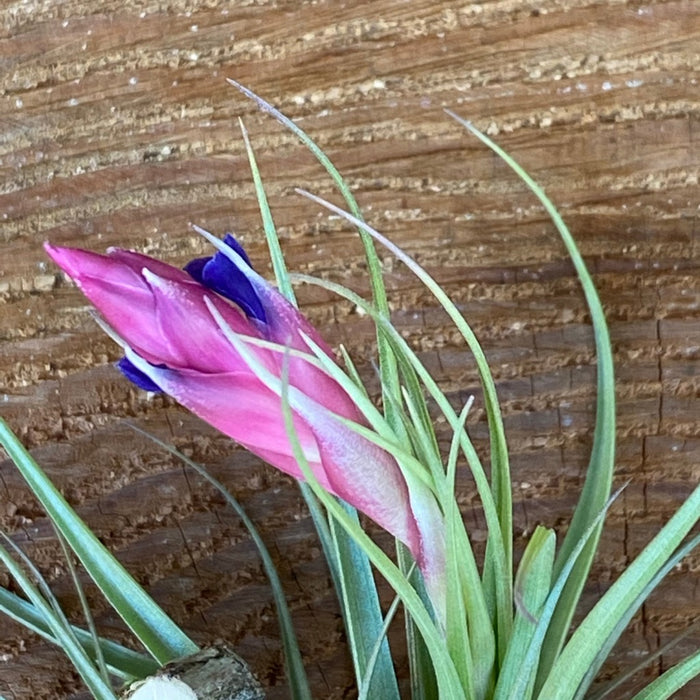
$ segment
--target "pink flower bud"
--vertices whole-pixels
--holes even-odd
[[[280,395],[267,388],[227,338],[209,307],[215,308],[235,336],[267,341],[309,353],[303,336],[308,336],[331,357],[330,350],[304,316],[252,269],[243,249],[229,234],[224,241],[235,254],[232,260],[219,251],[213,257],[194,260],[181,270],[138,253],[111,248],[106,255],[45,244],[46,252],[72,279],[126,344],[125,357],[118,365],[125,375],[143,388],[165,392],[212,425],[282,471],[302,480],[303,474],[293,454],[285,426]],[[441,598],[444,564],[444,538],[440,510],[430,491],[421,484],[409,486],[395,458],[342,423],[333,414],[363,424],[367,424],[353,400],[335,380],[302,358],[291,354],[288,358],[288,377],[294,424],[307,461],[322,486],[360,510],[408,546],[423,571],[429,590]],[[282,377],[283,353],[248,343],[248,347],[262,367],[276,377]],[[444,604],[432,596],[439,611]]]

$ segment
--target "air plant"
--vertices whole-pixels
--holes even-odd
[[[602,306],[585,264],[565,224],[547,196],[509,155],[467,122],[449,113],[515,170],[551,216],[579,277],[592,318],[598,362],[596,423],[590,463],[576,510],[559,549],[553,529],[537,526],[514,573],[511,483],[506,438],[496,389],[487,358],[469,324],[436,281],[408,255],[366,223],[343,178],[306,133],[262,99],[231,80],[232,84],[298,136],[321,162],[343,195],[348,211],[303,191],[299,192],[357,229],[364,244],[373,296],[369,301],[339,284],[287,271],[248,134],[243,133],[278,288],[259,275],[233,235],[221,240],[196,226],[215,248],[210,256],[192,261],[182,270],[136,252],[114,249],[105,254],[46,245],[47,253],[76,283],[101,314],[99,323],[124,349],[119,369],[142,389],[166,393],[272,465],[298,479],[315,521],[341,605],[361,698],[397,700],[401,697],[386,632],[399,603],[406,611],[412,698],[430,700],[568,700],[605,697],[616,685],[590,690],[594,679],[628,622],[660,581],[700,540],[690,534],[700,514],[700,487],[694,492],[573,630],[571,625],[611,505],[615,446],[615,390],[611,346]],[[490,434],[490,470],[483,466],[465,426],[471,402],[454,408],[391,320],[376,244],[383,246],[416,275],[449,315],[477,362]],[[342,364],[295,305],[292,282],[320,285],[362,309],[376,324],[382,410],[369,396],[349,355],[341,348]],[[77,543],[71,540],[77,523],[42,479],[31,476],[38,468],[3,426],[0,439],[27,478],[90,573],[110,557],[82,528]],[[478,562],[455,498],[455,477],[463,461],[475,480],[487,528],[486,556]],[[269,562],[280,614],[291,692],[296,700],[310,695],[287,610]],[[699,651],[661,675],[635,698],[661,700],[700,673]],[[392,558],[359,527],[358,510],[397,538],[396,556]],[[181,631],[167,627],[179,644],[170,647],[157,640],[159,664],[193,648]],[[397,597],[385,616],[380,605],[372,567],[390,583]],[[441,454],[429,401],[452,431],[450,449]],[[104,569],[106,591],[122,571]],[[152,601],[142,609],[147,628],[154,608]],[[132,627],[143,640],[143,630],[135,623]]]

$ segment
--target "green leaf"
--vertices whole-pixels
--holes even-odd
[[[682,661],[669,669],[651,683],[643,690],[635,695],[631,700],[664,700],[673,696],[675,692],[679,690],[691,680],[700,675],[700,649],[687,657]]]
[[[259,108],[274,118],[298,138],[316,158],[329,175],[343,197],[349,208],[357,218],[362,219],[361,211],[349,187],[335,166],[323,151],[304,130],[265,100],[241,84],[228,78],[227,82],[257,104]],[[380,313],[389,318],[389,308],[379,260],[370,237],[360,230],[360,236],[363,244],[368,265],[369,276],[375,304]],[[378,346],[383,390],[392,392],[395,397],[399,397],[397,373],[391,353],[383,338],[378,334]]]
[[[348,375],[367,399],[369,399],[369,395],[364,385],[357,369],[349,354],[343,345],[338,346]]]
[[[377,634],[383,623],[378,596],[367,558],[345,531],[336,527],[331,519],[329,528],[318,508],[315,497],[306,485],[301,484],[300,488],[312,515],[334,582],[340,601],[358,682],[365,677],[367,670],[367,660],[371,653],[367,648],[373,629]],[[296,305],[296,301],[255,158],[246,130],[240,121],[245,143],[277,284],[281,292],[292,304]],[[388,643],[384,641],[374,659],[374,671],[370,688],[374,697],[398,697],[398,689]],[[347,505],[348,515],[352,517],[351,508]]]
[[[626,612],[656,575],[682,540],[700,519],[700,486],[698,486],[662,529],[625,570],[585,617],[561,652],[542,686],[539,696],[541,700],[567,700],[574,697],[590,666],[596,658],[600,649]]]
[[[538,526],[535,530],[525,550],[517,572],[514,589],[517,609],[513,633],[504,662],[500,670],[494,697],[497,700],[525,700],[531,697],[537,670],[537,659],[526,665],[527,653],[533,641],[533,637],[540,613],[550,591],[556,543],[556,537],[552,530]],[[521,687],[517,695],[513,693],[516,684]],[[518,682],[527,675],[525,682]]]
[[[290,281],[286,264],[259,171],[256,158],[246,128],[240,118],[239,123],[243,136],[250,167],[254,182],[255,190],[276,283],[280,292],[293,306],[297,307],[297,301]],[[328,565],[335,590],[339,593],[341,584],[338,566],[338,554],[329,526],[327,517],[308,485],[299,481],[299,488],[309,511]],[[212,242],[219,240],[195,226],[195,228]]]
[[[460,698],[459,683],[454,666],[444,648],[442,638],[423,603],[405,577],[380,548],[375,545],[354,519],[350,518],[334,497],[321,488],[309,466],[294,429],[288,395],[290,391],[298,392],[297,388],[289,386],[286,374],[288,358],[285,354],[284,373],[281,379],[270,372],[250,350],[242,339],[231,333],[226,337],[251,370],[266,387],[281,397],[286,426],[295,458],[301,469],[305,479],[316,495],[329,512],[361,547],[375,566],[399,595],[419,628],[431,654],[439,684],[445,691],[444,700]],[[222,320],[212,305],[210,311],[220,324]]]
[[[511,528],[509,497],[489,486],[477,455],[469,440],[463,440],[462,445],[476,481],[487,519],[490,557],[485,565],[494,567],[494,575],[490,579],[494,588],[492,595],[496,602],[496,619],[499,657],[504,657],[512,627]],[[506,447],[502,421],[492,376],[484,355],[471,329],[459,311],[435,280],[408,255],[384,236],[364,222],[325,200],[298,188],[299,193],[342,217],[368,234],[391,252],[416,275],[438,300],[460,331],[475,358],[484,388],[486,406],[492,442],[492,473],[498,471],[502,476],[508,472]],[[411,362],[428,390],[439,403],[452,428],[456,429],[458,421],[447,401],[438,397],[442,392],[433,393],[434,381],[421,365]],[[372,316],[393,342],[401,346],[406,357],[415,356],[406,344],[396,339],[398,332],[378,313]],[[354,301],[371,314],[373,310],[362,299],[331,283],[325,283],[340,294]],[[292,275],[297,278],[311,280],[303,276]]]
[[[325,169],[340,192],[349,208],[358,218],[362,218],[361,211],[349,187],[335,166],[319,146],[296,124],[266,101],[236,81],[228,79],[230,84],[256,103],[260,109],[269,114],[299,138]],[[383,334],[377,328],[377,341],[381,382],[386,414],[393,429],[400,435],[402,424],[400,416],[393,414],[391,408],[394,403],[401,400],[399,382],[395,359],[390,347]],[[375,307],[381,315],[388,320],[390,316],[389,306],[381,270],[381,265],[372,240],[364,231],[360,230],[360,236],[364,249]],[[412,629],[412,620],[406,616],[406,630],[409,647],[409,660],[410,664],[423,655],[421,650],[411,648],[416,638]],[[401,549],[402,545],[398,542],[399,561],[406,573],[411,564]],[[412,666],[412,676],[420,679],[424,672],[424,668]],[[302,487],[302,493],[309,499],[306,487]]]
[[[458,532],[464,529],[461,515],[458,508],[454,490],[457,460],[459,455],[460,438],[473,400],[469,400],[464,406],[459,417],[459,427],[454,432],[451,442],[447,465],[447,481],[450,491],[450,507],[445,514],[446,526],[446,561],[447,603],[446,642],[450,655],[454,662],[467,698],[471,699],[485,697],[490,679],[493,661],[493,656],[489,657],[489,643],[474,651],[470,646],[470,630],[480,631],[467,617],[466,601],[470,595],[468,580],[469,568],[465,573],[463,565],[465,558],[460,551],[461,540]],[[462,586],[464,580],[467,592],[465,597]],[[476,585],[479,585],[478,572],[476,572]],[[486,661],[486,670],[482,667]]]
[[[333,517],[329,523],[337,550],[341,587],[339,592],[342,596],[348,641],[352,654],[358,686],[368,682],[368,694],[370,698],[400,699],[399,691],[388,642],[386,637],[380,604],[368,556]],[[347,517],[355,521],[359,527],[358,511],[340,500],[339,505],[345,510]],[[379,649],[375,650],[376,639],[382,639]],[[371,581],[372,585],[368,586],[366,581]]]
[[[410,419],[410,423],[406,418],[406,431],[411,439],[413,450],[420,462],[429,467],[433,482],[439,489],[444,483],[443,492],[440,496],[440,501],[443,505],[454,500],[454,494],[446,480],[437,440],[427,409],[420,385],[411,364],[397,352],[396,348],[392,346],[396,357],[401,376],[408,380],[409,384],[403,391],[404,399]]]
[[[536,668],[541,659],[541,654],[543,642],[561,596],[571,575],[575,568],[578,558],[584,551],[589,540],[594,534],[599,525],[604,519],[609,508],[622,490],[622,488],[613,494],[596,516],[588,529],[577,543],[554,582],[538,617],[530,642],[525,651],[525,655],[522,662],[524,673],[517,675],[511,685],[510,692],[511,697],[519,700],[524,696],[531,678],[530,669]],[[535,688],[535,696],[540,700],[555,700],[554,696],[541,693]],[[564,668],[559,672],[566,678],[569,670]],[[572,695],[578,683],[573,681],[571,689]]]
[[[421,634],[418,624],[411,618],[410,610],[406,608],[405,613],[406,620],[405,631],[408,653],[411,700],[440,700],[439,687],[436,671],[428,645]],[[416,565],[407,547],[401,543],[397,542],[396,553],[399,570],[404,576],[417,595],[421,603],[426,610],[432,609],[422,576],[416,569]]]
[[[591,693],[585,695],[586,700],[602,700],[618,688],[623,686],[639,672],[646,668],[654,661],[667,653],[671,650],[684,638],[690,634],[697,631],[700,626],[700,617],[695,622],[676,635],[669,641],[643,657],[641,661],[623,672]],[[586,683],[585,678],[582,685]]]
[[[4,421],[0,418],[0,442],[21,473],[49,516],[78,557],[86,570],[110,603],[145,647],[159,663],[164,664],[171,660],[195,653],[199,649],[145,592],[77,515],[14,435]]]
[[[104,657],[99,642],[99,638],[93,615],[75,565],[73,559],[72,553],[67,543],[58,530],[54,529],[66,562],[83,611],[83,615],[87,624],[93,642],[92,647],[93,657],[103,679],[107,684],[109,681],[109,676]]]
[[[36,587],[9,553],[5,547],[0,546],[0,560],[19,585],[34,607],[39,613],[50,630],[52,635],[78,672],[93,696],[98,700],[117,700],[111,688],[102,678],[85,649],[77,642],[72,629],[67,623],[63,614],[56,611],[49,605]]]
[[[292,273],[290,279],[320,286],[347,299],[373,317],[381,326],[392,345],[400,367],[405,362],[410,363],[416,374],[440,409],[451,427],[459,437],[461,448],[467,458],[468,464],[476,483],[478,492],[482,502],[488,527],[497,534],[493,542],[498,542],[500,531],[497,513],[487,478],[478,456],[465,430],[461,430],[459,418],[443,393],[402,336],[390,323],[377,314],[371,305],[358,295],[341,285],[314,277]],[[479,641],[472,641],[473,655],[479,654],[480,661],[486,663],[486,659],[493,658],[494,638],[483,589],[481,585],[472,550],[465,531],[463,527],[456,530],[460,538],[459,548],[462,554],[462,567],[471,572],[464,582],[470,630],[480,635]],[[503,573],[499,580],[503,580],[506,576],[503,564],[498,567]],[[446,510],[450,504],[448,500],[441,505]],[[438,495],[451,491],[446,488],[439,491]],[[505,587],[501,594],[505,600],[507,594]],[[499,559],[503,563],[505,559],[501,552]],[[450,500],[455,500],[452,494]]]
[[[99,643],[107,665],[111,673],[126,681],[143,678],[156,672],[159,666],[152,658],[127,648],[112,641],[101,638]],[[59,644],[50,627],[41,613],[33,604],[4,589],[0,588],[0,611],[53,644]],[[88,654],[93,654],[93,642],[92,635],[86,630],[73,626],[72,630],[79,643]]]
[[[456,669],[445,648],[443,637],[436,627],[428,611],[415,590],[400,570],[374,542],[369,538],[356,521],[348,517],[338,502],[320,486],[306,458],[295,430],[288,394],[289,386],[286,363],[285,362],[281,384],[281,397],[286,428],[295,457],[307,481],[321,502],[362,548],[376,568],[387,580],[401,599],[420,632],[431,656],[437,680],[441,700],[460,700],[464,697]],[[277,391],[277,380],[253,357],[245,359],[261,381],[273,390]]]
[[[241,129],[252,174],[257,198],[272,264],[278,288],[281,294],[292,304],[296,306],[296,300],[292,286],[290,282],[285,262],[270,209],[248,133],[242,121],[239,118],[239,125]]]
[[[330,536],[324,550],[334,576],[334,584],[339,597],[359,685],[365,677],[372,644],[383,624],[378,595],[366,555],[348,536],[344,530],[338,530],[331,519],[329,531]],[[376,410],[364,393],[310,338],[303,336],[319,357],[295,351],[294,355],[301,358],[337,379],[368,417],[377,421],[390,441],[393,436],[380,412]],[[388,641],[376,661],[375,673],[372,683],[376,683],[380,693],[392,693],[392,687],[398,692]],[[213,305],[208,304],[211,314],[229,342],[240,352],[239,347],[250,342],[247,337],[236,335]],[[360,424],[338,417],[340,421],[395,453],[400,452],[400,447]],[[197,229],[226,255],[231,255],[230,251],[206,231]],[[283,346],[267,341],[265,347],[284,353],[290,352]],[[242,354],[244,358],[252,356],[247,348]],[[395,697],[387,694],[387,698]]]
[[[77,645],[77,639],[73,634],[72,628],[60,604],[48,584],[39,570],[23,551],[4,531],[0,531],[0,537],[22,562],[37,585],[38,591],[43,598],[50,607],[55,618],[62,626],[65,630],[65,634],[71,635],[73,642]]]
[[[280,627],[287,677],[289,682],[291,697],[295,700],[306,700],[311,698],[311,694],[290,612],[286,600],[282,584],[273,560],[258,530],[243,508],[223,484],[214,477],[201,465],[193,461],[174,447],[135,425],[127,423],[134,431],[146,437],[194,470],[221,494],[240,519],[248,531],[257,549],[270,585]]]
[[[388,632],[389,627],[395,616],[401,601],[396,595],[386,614],[380,634],[376,639],[369,658],[367,662],[367,669],[364,677],[358,688],[358,700],[372,700],[372,696],[369,695],[371,682],[375,666],[378,660]]]
[[[541,202],[558,231],[577,272],[591,316],[594,330],[598,366],[596,419],[592,451],[582,492],[569,528],[555,561],[555,577],[562,569],[565,562],[592,521],[604,506],[611,493],[615,454],[615,388],[612,350],[603,308],[594,284],[575,242],[559,213],[542,189],[512,157],[471,124],[447,109],[448,114],[459,122],[493,151],[511,168]],[[540,669],[540,679],[547,674],[565,639],[593,560],[602,528],[602,521],[598,529],[589,540],[585,550],[579,559],[560,600],[545,641]]]
[[[700,543],[700,533],[675,551],[629,606],[600,648],[596,657],[590,666],[580,685],[578,693],[579,698],[585,696],[587,700],[600,700],[625,680],[630,677],[650,663],[659,655],[668,651],[690,631],[692,627],[700,625],[700,620],[659,649],[645,657],[638,665],[627,671],[604,687],[589,695],[586,691],[592,683],[600,668],[609,655],[616,642],[627,627],[632,618],[656,587],[671,570]]]
[[[259,108],[277,120],[298,138],[317,159],[325,169],[342,195],[349,208],[358,218],[362,217],[360,209],[350,189],[344,179],[325,153],[300,127],[269,103],[249,89],[232,79],[227,79],[227,82],[257,104]],[[373,247],[371,239],[366,234],[360,233],[364,245],[369,267],[370,278],[375,296],[375,302],[379,310],[388,315],[389,310],[382,277],[380,262]]]

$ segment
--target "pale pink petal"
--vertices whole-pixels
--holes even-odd
[[[146,374],[163,390],[188,409],[274,466],[299,479],[304,477],[294,456],[283,418],[281,398],[270,391],[250,372],[232,372],[209,375],[189,370],[172,370],[151,366],[133,352],[126,350],[127,357],[135,366]],[[329,481],[323,467],[314,434],[303,419],[295,415],[294,425],[304,453],[315,475],[324,488],[331,489]]]
[[[420,536],[411,510],[408,488],[404,477],[396,461],[385,451],[340,422],[324,408],[311,399],[296,392],[290,392],[290,405],[309,425],[315,437],[320,450],[322,462],[330,484],[330,490],[360,510],[408,546],[414,556],[420,552]]]
[[[413,481],[409,488],[409,495],[412,518],[419,528],[419,542],[417,550],[412,553],[423,575],[429,596],[435,607],[438,618],[444,625],[446,610],[446,580],[445,576],[446,564],[445,520],[441,510],[433,494],[424,484]]]

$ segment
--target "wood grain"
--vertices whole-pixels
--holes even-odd
[[[225,482],[260,526],[282,571],[316,698],[351,697],[352,677],[337,610],[313,530],[293,484],[163,397],[150,397],[128,385],[111,365],[120,353],[92,322],[83,297],[46,261],[42,241],[101,250],[111,245],[135,248],[179,265],[207,249],[189,223],[217,232],[234,230],[260,271],[271,273],[237,119],[242,117],[251,134],[290,268],[343,282],[363,294],[368,292],[361,247],[350,229],[293,193],[296,185],[338,200],[327,177],[298,141],[224,82],[230,76],[254,89],[300,123],[330,155],[351,184],[371,223],[417,258],[448,291],[472,323],[492,364],[503,406],[513,463],[518,552],[538,522],[565,532],[591,445],[595,373],[592,333],[580,290],[550,221],[515,175],[442,112],[447,106],[487,131],[531,172],[561,210],[595,275],[611,327],[616,360],[619,440],[616,484],[631,482],[613,509],[585,601],[590,606],[677,508],[698,480],[700,303],[698,225],[700,8],[690,1],[594,2],[585,0],[493,1],[462,5],[442,1],[288,2],[30,0],[3,3],[0,14],[0,411],[81,514],[170,614],[201,644],[224,637],[250,662],[274,699],[287,696],[272,601],[253,546],[238,520],[203,482],[127,427],[128,420],[177,445]],[[456,404],[476,393],[471,429],[481,452],[488,448],[475,368],[443,312],[405,267],[383,254],[395,320]],[[608,677],[671,638],[700,613],[697,553],[671,574],[637,616],[603,672]],[[0,693],[9,698],[65,698],[79,691],[81,685],[60,654],[14,624],[3,624],[0,636]],[[34,557],[73,615],[78,609],[54,535],[9,462],[1,463],[0,521]],[[345,343],[374,388],[372,326],[352,308],[317,288],[299,288],[300,303],[331,343]],[[458,496],[475,543],[483,541],[483,522],[471,480],[462,474]],[[697,631],[627,686],[621,699],[699,645]],[[96,598],[100,630],[126,640],[120,621]],[[697,698],[698,683],[677,697]]]

